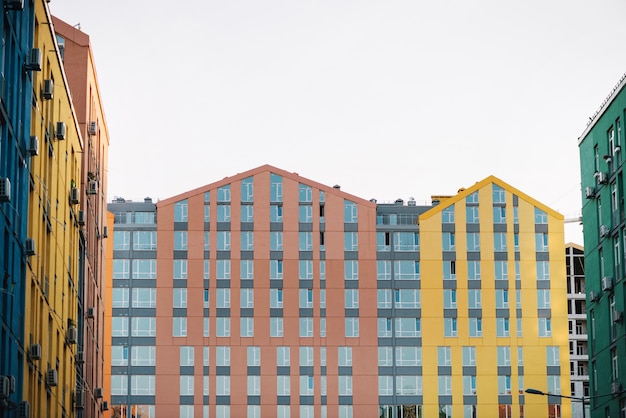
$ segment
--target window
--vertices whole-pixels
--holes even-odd
[[[132,279],[156,279],[156,259],[134,259],[132,265],[133,270],[132,275]]]
[[[505,190],[499,186],[495,184],[492,185],[493,199],[493,203],[505,203],[506,201],[506,197]]]
[[[231,260],[217,260],[216,263],[216,279],[218,280],[222,280],[222,279],[226,280],[230,279],[231,269]]]
[[[270,221],[273,222],[282,222],[283,218],[283,209],[281,205],[271,205],[270,208]]]
[[[496,318],[496,336],[499,337],[509,337],[509,318]]]
[[[260,366],[260,347],[256,346],[248,346],[247,349],[247,366]]]
[[[450,232],[444,232],[442,236],[443,251],[455,251],[455,234]]]
[[[133,346],[131,352],[131,366],[156,366],[156,346]]]
[[[241,222],[253,222],[254,220],[254,206],[250,205],[241,205]]]
[[[283,318],[272,317],[271,319],[270,317],[270,336],[273,337],[282,337],[283,335]]]
[[[344,232],[344,250],[347,251],[357,251],[358,249],[358,233],[356,232]]]
[[[215,391],[217,396],[229,396],[230,394],[230,376],[229,376],[220,375],[216,376],[216,387]],[[226,417],[230,416],[229,413],[228,415],[224,415],[224,417]],[[219,405],[218,408],[219,410]]]
[[[112,288],[112,308],[128,308],[129,304],[129,288]]]
[[[230,335],[230,318],[224,317],[217,317],[216,320],[216,336],[219,337],[229,337]]]
[[[240,278],[243,280],[252,280],[254,276],[254,265],[253,260],[240,260]]]
[[[473,232],[469,232],[465,235],[467,235],[467,251],[480,251],[480,234],[478,233]]]
[[[312,202],[312,189],[310,186],[303,184],[299,183],[299,202]]]
[[[358,308],[359,306],[359,294],[358,289],[345,289],[345,308],[348,309]]]
[[[405,308],[409,308],[414,309],[420,307],[420,290],[416,289],[394,289],[395,299],[395,307],[400,309]]]
[[[472,346],[465,346],[463,347],[462,348],[462,365],[465,366],[469,366],[471,367],[476,366],[476,347]]]
[[[359,335],[359,318],[345,318],[345,336],[348,337],[358,337]]]
[[[390,251],[391,247],[391,243],[390,234],[389,232],[378,232],[376,233],[377,241],[377,251],[386,251],[384,252]]]
[[[113,247],[114,250],[130,250],[130,231],[114,231],[113,242],[114,242]]]
[[[156,231],[133,231],[133,250],[141,251],[152,250],[156,250]]]
[[[479,223],[479,210],[478,206],[466,206],[466,222],[469,223]]]
[[[272,288],[274,289],[270,289],[270,307],[273,308],[282,308],[283,306],[283,293],[282,289],[276,289]]]
[[[444,307],[445,308],[449,309],[456,308],[456,290],[452,289],[444,289],[443,291]]]
[[[451,366],[451,347],[447,346],[439,346],[438,349],[438,366]]]
[[[443,279],[446,280],[455,280],[456,278],[456,261],[443,261]]]
[[[419,318],[395,318],[395,337],[421,337],[421,326]]]
[[[469,318],[469,336],[472,337],[482,337],[482,319],[480,318]]]
[[[194,393],[194,376],[190,376],[182,375],[184,376],[180,376],[180,395],[182,396],[186,396],[193,395]]]
[[[498,346],[496,347],[497,351],[497,356],[498,366],[510,366],[511,364],[511,360],[510,347],[506,346]]]
[[[183,260],[177,259],[173,261],[173,278],[176,279],[187,279],[187,260]],[[208,267],[208,263],[204,265]]]
[[[220,346],[216,347],[216,366],[230,366],[230,347],[224,346]]]
[[[241,201],[244,202],[253,202],[254,188],[253,181],[253,177],[249,177],[244,179],[241,181]]]
[[[253,337],[254,335],[254,318],[250,317],[241,317],[240,320],[240,336],[243,337]]]
[[[308,317],[302,318],[303,317],[299,318],[299,336],[302,337],[313,337],[313,318]]]
[[[277,351],[277,366],[290,366],[290,347],[282,346],[276,347]]]
[[[226,185],[217,189],[217,202],[230,202],[231,200],[231,190],[230,185]]]
[[[559,346],[547,346],[546,349],[546,365],[549,366],[559,366],[560,364],[560,357]]]
[[[339,387],[338,391],[339,396],[351,396],[352,394],[352,376],[347,376],[341,375],[338,377],[339,383]]]
[[[380,280],[390,280],[391,278],[391,261],[384,261],[378,260],[377,263],[377,279]]]
[[[131,375],[131,395],[155,395],[155,375]]]
[[[494,251],[501,252],[507,252],[506,233],[503,233],[497,232],[495,233],[494,234]]]
[[[540,209],[535,207],[534,211],[535,213],[535,223],[538,224],[547,224],[548,222],[547,213]]]
[[[286,396],[290,395],[290,376],[286,376],[281,375],[277,376],[277,395],[280,396]]]
[[[210,324],[209,319],[211,318],[206,317],[204,318],[203,319],[203,336],[205,337],[209,337],[210,335]]]
[[[299,260],[299,279],[304,280],[309,280],[313,279],[313,262],[310,260]]]
[[[219,231],[216,233],[217,237],[217,250],[220,251],[229,251],[231,248],[231,232],[229,231]]]
[[[299,208],[299,222],[302,223],[311,223],[312,221],[312,206],[310,205],[300,205]]]
[[[378,321],[378,337],[381,338],[385,338],[392,337],[392,322],[391,318],[380,318],[379,316]]]
[[[344,263],[344,274],[345,280],[358,280],[358,261],[356,260],[345,260]]]
[[[506,222],[506,207],[502,206],[494,206],[493,209],[493,220],[495,224],[505,224]]]
[[[247,379],[247,395],[250,396],[260,396],[260,376],[248,376]]]
[[[457,319],[455,318],[444,318],[444,336],[447,337],[456,337],[457,335]]]
[[[391,290],[389,289],[378,289],[377,292],[377,306],[378,308],[389,309],[392,307]]]
[[[111,378],[111,395],[128,395],[128,375],[112,375]]]
[[[187,289],[185,288],[174,288],[173,291],[173,308],[186,308],[187,306]],[[133,289],[133,293],[135,290],[139,290],[137,289]]]
[[[455,221],[455,211],[454,206],[450,206],[448,207],[443,209],[442,212],[442,223],[454,223]]]
[[[476,393],[476,376],[471,375],[469,376],[463,376],[463,394],[466,395],[475,395]]]
[[[174,231],[174,250],[185,250],[185,252],[188,248],[188,232],[186,231]],[[156,244],[155,242],[155,246],[156,248]]]
[[[537,292],[538,308],[541,309],[549,309],[550,307],[550,290],[548,289],[538,289]]]
[[[547,252],[548,250],[548,234],[546,233],[536,233],[535,235],[536,247],[536,251],[539,252]]]
[[[326,318],[320,318],[320,336],[322,337],[326,337]]]
[[[230,222],[231,220],[231,206],[229,205],[218,205],[217,208],[217,221],[220,222]]]
[[[438,394],[441,395],[451,395],[452,393],[452,377],[450,376],[439,376],[438,379]]]
[[[498,280],[508,280],[508,262],[506,261],[496,261],[494,262],[495,270],[495,279]]]
[[[270,175],[270,202],[282,202],[283,194],[283,181],[282,176],[272,173]]]
[[[111,366],[128,366],[128,346],[111,346]]]
[[[209,205],[205,205],[204,208],[204,222],[206,223],[210,222],[210,215],[211,209]]]
[[[254,306],[254,293],[253,289],[246,288],[244,289],[240,289],[240,307],[243,308],[253,308]]]
[[[173,320],[173,336],[176,337],[186,337],[187,335],[187,318],[185,317],[174,317]]]
[[[277,406],[277,410],[276,417],[279,418],[290,418],[290,406],[288,405],[279,405]]]
[[[468,308],[471,309],[479,309],[482,307],[481,296],[481,290],[479,289],[468,289]]]
[[[176,202],[174,205],[174,222],[187,222],[188,220],[188,207],[187,200],[182,200],[184,201]]]
[[[394,251],[419,251],[419,234],[415,232],[394,232]]]
[[[509,303],[508,290],[504,289],[495,289],[496,308],[501,309],[506,309],[509,307]]]
[[[498,376],[498,394],[501,395],[510,395],[511,393],[511,376],[507,375],[502,375]],[[558,393],[556,392],[549,392],[552,393]]]
[[[254,250],[254,233],[251,231],[242,231],[240,237],[241,243],[241,250],[244,251],[250,251]]]
[[[282,251],[283,247],[283,233],[280,231],[273,231],[275,232],[270,232],[270,250],[273,251]]]
[[[549,280],[550,276],[549,261],[536,261],[537,280]]]
[[[219,308],[230,308],[230,289],[224,288],[217,288],[216,291],[217,298],[216,299],[216,307]]]
[[[156,317],[133,317],[131,323],[131,335],[141,337],[152,337],[156,336]]]
[[[129,329],[128,328],[128,317],[112,317],[112,331],[111,335],[114,337],[127,337]]]
[[[393,348],[391,347],[378,347],[378,365],[381,366],[392,366],[393,364]]]
[[[299,361],[300,366],[313,366],[314,364],[314,352],[313,347],[300,346],[299,351],[300,363]]]
[[[357,223],[358,221],[358,208],[356,204],[356,203],[346,200],[344,200],[344,222],[347,223]]]
[[[378,379],[378,388],[379,386],[378,394],[381,396],[386,396],[393,395],[393,376],[388,376],[380,375]]]
[[[113,279],[130,279],[130,260],[126,259],[113,259]]]
[[[550,318],[538,318],[538,333],[540,337],[547,337],[551,336],[551,322]]]
[[[413,346],[404,347],[400,346],[395,348],[396,356],[396,366],[422,366],[422,351],[421,347],[411,347]]]
[[[398,260],[394,262],[394,278],[397,280],[415,280],[419,279],[419,262],[411,260]],[[378,273],[380,278],[380,263],[379,266],[379,271]]]

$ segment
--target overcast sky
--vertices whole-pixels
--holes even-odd
[[[109,168],[109,200],[116,196],[139,201],[147,196],[163,199],[267,163],[365,198],[377,198],[379,202],[412,197],[421,203],[434,194],[452,194],[492,174],[572,219],[580,214],[581,200],[577,142],[589,119],[625,71],[626,2],[615,0],[307,0],[167,0],[54,0],[49,4],[53,14],[90,35],[111,141]],[[575,223],[566,227],[566,240],[583,244],[579,226]]]

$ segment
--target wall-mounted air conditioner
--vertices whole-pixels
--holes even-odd
[[[75,362],[78,364],[83,364],[85,360],[84,351],[78,351],[76,354],[75,358]]]
[[[108,238],[108,226],[104,226],[103,228],[102,237],[104,238]]]
[[[79,210],[77,216],[77,223],[82,226],[85,225],[86,218],[86,214],[84,210]]]
[[[623,314],[622,312],[615,309],[614,309],[612,313],[612,317],[614,322],[622,322],[623,318]]]
[[[54,83],[55,82],[51,79],[45,79],[43,83],[43,87],[41,96],[43,101],[44,100],[48,100],[53,99]]]
[[[603,277],[601,281],[602,290],[605,292],[609,291],[611,290],[613,285],[612,282],[612,278],[610,277]]]
[[[79,204],[80,202],[80,198],[79,200],[80,195],[80,191],[78,188],[74,187],[70,189],[70,204]]]
[[[603,184],[607,184],[608,182],[608,177],[607,173],[603,172],[597,172],[595,173],[598,183]]]
[[[34,156],[38,155],[39,148],[39,144],[38,137],[36,136],[30,136],[28,142],[27,147],[27,151],[29,155]]]
[[[22,401],[18,406],[18,418],[30,418],[30,405],[28,401]]]
[[[101,411],[108,411],[109,409],[109,402],[107,401],[103,401],[101,405]]]
[[[87,317],[91,319],[93,319],[95,316],[95,307],[88,307],[87,312]]]
[[[34,256],[36,253],[35,242],[33,238],[29,237],[27,237],[24,244],[24,252],[25,256],[29,256],[27,257]]]
[[[10,393],[10,381],[8,376],[0,376],[0,399],[8,398]]]
[[[0,177],[0,202],[9,202],[11,199],[11,184],[9,178],[4,178]]]
[[[39,360],[41,357],[41,345],[39,344],[31,344],[29,352],[30,359],[33,360]]]
[[[94,391],[94,396],[97,400],[98,399],[103,397],[103,389],[101,388],[95,388]]]
[[[57,386],[58,384],[58,374],[56,369],[49,369],[46,374],[46,384],[49,386]]]
[[[98,125],[96,121],[91,121],[88,126],[88,134],[91,135],[97,135]]]
[[[611,384],[611,393],[617,393],[621,391],[621,386],[619,382],[620,381],[613,381]]]
[[[77,389],[75,395],[75,405],[76,409],[84,409],[85,399],[85,393],[84,389]]]
[[[599,296],[596,292],[592,291],[591,290],[588,294],[589,298],[589,301],[594,302],[598,300],[599,300]]]
[[[607,236],[608,235],[610,231],[609,232],[609,227],[605,225],[601,225],[600,228],[600,236],[603,237]]]
[[[24,1],[22,0],[5,0],[4,8],[7,10],[19,11],[23,10],[24,6]]]
[[[91,180],[90,182],[89,180],[88,188],[86,193],[89,195],[93,195],[97,194],[98,190],[98,182],[95,180]]]
[[[30,55],[27,59],[27,61],[24,66],[24,69],[28,71],[41,71],[42,67],[42,56],[40,48],[32,48]]]
[[[593,199],[595,196],[595,189],[592,187],[589,187],[585,188],[585,195],[587,199]]]
[[[57,122],[56,127],[55,134],[55,138],[59,140],[65,140],[66,138],[66,132],[67,130],[65,122]]]
[[[74,326],[68,328],[67,333],[67,343],[70,344],[77,344],[78,335],[78,331],[76,327]]]

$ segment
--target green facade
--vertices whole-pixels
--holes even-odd
[[[626,81],[624,76],[590,121],[579,141],[585,258],[585,284],[587,296],[587,307],[589,344],[590,406],[592,418],[603,418],[607,416],[622,416],[626,408],[626,394],[621,392],[626,388],[626,329],[623,316],[625,305],[626,230],[624,197],[625,193],[624,176],[624,122],[626,115]]]

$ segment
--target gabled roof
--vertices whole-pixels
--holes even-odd
[[[332,194],[343,196],[344,198],[359,204],[369,205],[375,208],[376,204],[367,200],[342,191],[337,188],[319,183],[310,179],[302,177],[297,173],[288,172],[284,170],[270,165],[266,164],[256,168],[228,177],[223,178],[223,179],[171,197],[160,201],[156,206],[166,206],[199,194],[202,194],[209,190],[233,183],[254,175],[265,172],[270,172],[281,176],[307,185]]]
[[[461,191],[457,194],[449,198],[441,200],[440,204],[432,208],[420,215],[419,220],[427,219],[440,212],[444,209],[467,197],[469,195],[491,184],[495,184],[501,187],[505,190],[517,196],[521,199],[539,208],[557,219],[564,219],[563,215],[524,193],[498,178],[492,175],[476,183],[470,187]]]

